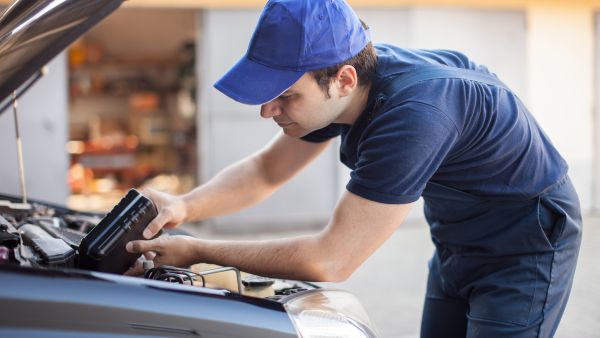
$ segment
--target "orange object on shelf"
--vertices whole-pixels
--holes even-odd
[[[160,99],[157,93],[151,92],[144,92],[142,93],[135,93],[130,96],[129,101],[129,105],[132,110],[136,112],[143,112],[141,113],[151,112],[158,109],[160,103]]]

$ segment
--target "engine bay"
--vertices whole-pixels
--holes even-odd
[[[0,196],[0,265],[9,265],[35,269],[66,270],[77,269],[87,271],[96,271],[121,274],[123,269],[114,270],[114,261],[120,258],[108,252],[102,264],[89,264],[90,258],[96,257],[104,251],[98,250],[90,253],[89,246],[90,238],[100,238],[100,236],[89,236],[99,233],[99,229],[109,220],[115,220],[115,211],[119,211],[118,206],[106,215],[74,211],[58,206],[35,202],[24,206],[14,197]],[[154,267],[151,260],[144,263],[145,272],[143,278],[212,289],[226,290],[248,296],[269,299],[277,301],[282,297],[318,287],[305,282],[274,279],[247,274],[232,267],[224,267],[201,263],[185,268],[165,266]],[[121,248],[132,236],[104,234],[101,247],[106,250],[107,244]],[[137,221],[141,216],[140,208],[135,208],[133,212],[125,213],[121,212],[119,216],[127,216],[115,229],[119,230],[124,226],[132,226],[131,221]],[[160,236],[169,236],[168,232],[163,232]],[[102,268],[109,265],[110,269]],[[146,218],[144,225],[148,222]]]
[[[14,264],[25,267],[44,268],[74,268],[76,261],[76,253],[80,243],[87,233],[100,221],[101,217],[93,214],[72,214],[37,203],[31,203],[29,209],[12,207],[10,203],[5,203],[0,208],[0,264]]]

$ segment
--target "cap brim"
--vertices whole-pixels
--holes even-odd
[[[260,105],[268,102],[276,98],[295,83],[306,72],[300,71],[293,71],[270,68],[254,61],[245,56],[235,65],[220,79],[214,85],[214,87],[232,99],[241,103],[251,105]]]

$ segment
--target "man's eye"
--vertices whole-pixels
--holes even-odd
[[[292,97],[294,95],[289,94],[287,95],[283,95],[279,96],[280,99],[285,100],[286,100]]]

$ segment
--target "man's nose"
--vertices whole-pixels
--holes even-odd
[[[261,107],[260,115],[264,118],[270,118],[276,116],[281,115],[281,110],[279,106],[274,102],[268,102],[270,103],[263,104]]]

